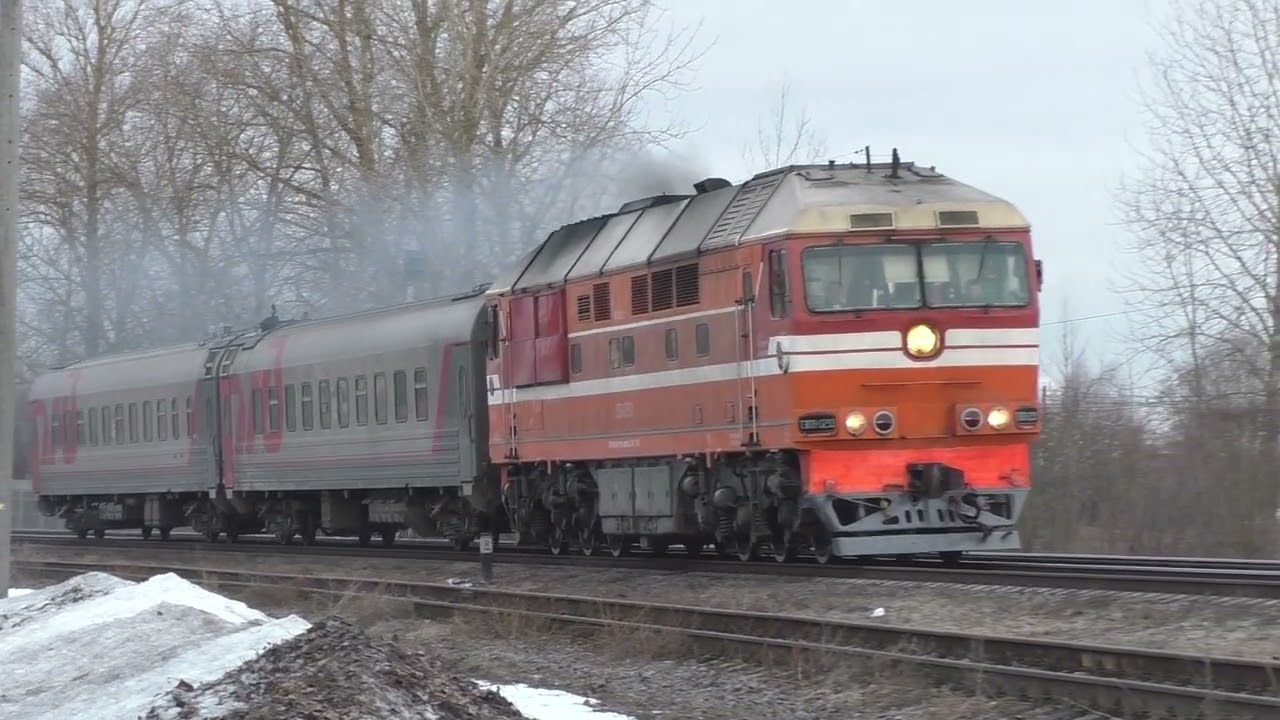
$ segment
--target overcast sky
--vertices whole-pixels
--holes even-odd
[[[1124,308],[1113,288],[1126,230],[1119,225],[1114,193],[1124,174],[1133,171],[1137,150],[1144,145],[1143,118],[1135,98],[1146,52],[1153,46],[1151,23],[1167,5],[1166,0],[1079,0],[1067,3],[1002,0],[705,0],[668,3],[667,21],[682,25],[703,22],[702,38],[715,43],[699,64],[695,91],[680,98],[673,111],[699,131],[678,147],[696,166],[736,181],[762,170],[744,162],[742,146],[754,138],[757,121],[767,112],[784,80],[791,83],[794,103],[806,107],[832,154],[845,161],[866,144],[880,155],[897,146],[903,156],[1013,201],[1030,218],[1038,255],[1047,267],[1041,320],[1045,323],[1042,359],[1048,371],[1059,355],[1060,320],[1117,312]],[[1122,316],[1072,322],[1093,355],[1113,360],[1127,349],[1120,342],[1128,318]]]

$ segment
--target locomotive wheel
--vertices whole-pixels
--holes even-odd
[[[163,526],[159,528],[159,537],[161,541],[166,541],[169,539],[172,528]]]
[[[941,551],[939,555],[943,565],[950,567],[958,566],[963,557],[963,551]]]
[[[581,553],[586,556],[590,556],[596,554],[600,547],[600,538],[594,525],[586,528],[579,529],[579,545]]]
[[[225,532],[228,543],[234,543],[238,541],[239,535],[239,528],[233,527],[229,527]]]
[[[141,530],[141,535],[144,540],[147,540],[151,538],[153,531],[153,526],[143,526]]]
[[[797,550],[792,531],[790,530],[783,530],[772,536],[771,545],[772,553],[776,562],[791,562],[796,558]]]
[[[76,529],[76,534],[78,538],[82,540],[87,539],[89,533],[89,529],[85,527],[81,527]]]
[[[655,557],[662,557],[666,555],[670,546],[666,541],[656,540],[651,541],[650,550]]]
[[[275,535],[280,544],[286,545],[290,545],[295,534],[295,530],[289,529],[287,530],[278,530]]]
[[[702,542],[698,541],[689,541],[684,544],[685,550],[687,557],[696,558],[700,556],[704,546]]]
[[[358,542],[360,546],[365,547],[370,546],[372,539],[372,534],[367,531],[363,531],[358,536]]]
[[[737,535],[734,552],[738,559],[745,562],[750,561],[756,557],[757,553],[758,543],[753,533],[746,536]]]
[[[101,540],[105,538],[106,532],[105,528],[94,528],[94,534],[96,539]]]
[[[558,526],[552,528],[549,541],[549,547],[552,554],[558,556],[563,554],[568,550],[569,546],[564,530]]]
[[[381,544],[385,547],[391,547],[395,543],[397,534],[396,530],[388,528],[381,531]]]
[[[606,538],[610,553],[613,557],[617,558],[629,554],[630,548],[630,543],[629,539],[621,535],[608,535]]]

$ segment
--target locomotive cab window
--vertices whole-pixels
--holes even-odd
[[[787,251],[782,248],[769,251],[769,284],[771,317],[780,319],[787,317],[789,311],[790,299],[787,263]]]

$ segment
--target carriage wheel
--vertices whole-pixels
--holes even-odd
[[[585,556],[590,556],[596,554],[600,548],[600,538],[594,524],[579,530],[579,545],[581,553]]]
[[[790,562],[794,560],[797,554],[797,549],[794,539],[793,534],[791,530],[783,530],[778,533],[773,535],[771,543],[772,554],[776,562]]]
[[[153,533],[153,527],[148,525],[144,525],[141,530],[141,535],[144,540],[149,540]]]
[[[606,539],[609,549],[611,555],[616,558],[629,554],[630,548],[630,540],[622,535],[608,535]]]

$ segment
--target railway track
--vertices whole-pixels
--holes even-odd
[[[886,562],[819,564],[815,562],[776,563],[771,561],[750,562],[669,555],[661,557],[641,552],[618,558],[607,555],[551,555],[536,549],[523,549],[508,545],[495,554],[496,564],[572,565],[645,570],[723,573],[992,585],[1280,599],[1280,570],[1221,568],[1207,561],[1179,557],[1170,567],[1151,564],[1122,564],[1118,556],[1105,556],[1090,564],[1090,556],[1029,555],[1026,559],[1016,559],[1014,554],[975,556],[956,567],[945,567],[939,562],[921,560],[908,564]],[[236,543],[207,543],[200,535],[174,533],[167,542],[144,541],[137,535],[110,534],[102,540],[82,540],[64,532],[23,532],[14,534],[15,544],[110,548],[124,552],[157,553],[161,548],[197,552],[230,552],[259,553],[292,557],[307,556],[351,557],[454,562],[479,560],[477,551],[459,551],[429,540],[402,541],[395,547],[359,547],[352,539],[326,538],[315,546],[281,545],[266,537],[244,536]],[[1141,558],[1152,564],[1160,558]]]
[[[436,583],[401,582],[330,576],[307,576],[130,562],[114,568],[86,562],[16,560],[15,571],[55,580],[94,570],[140,579],[168,571],[220,588],[273,587],[346,596],[355,593],[394,597],[411,603],[422,616],[482,616],[518,619],[532,629],[595,635],[611,633],[644,635],[687,644],[692,655],[758,663],[770,669],[801,672],[854,668],[861,671],[911,667],[938,683],[1044,702],[1070,702],[1091,711],[1126,717],[1273,719],[1280,716],[1280,662],[1207,656],[1082,643],[923,630],[918,628],[646,602],[548,594]]]

